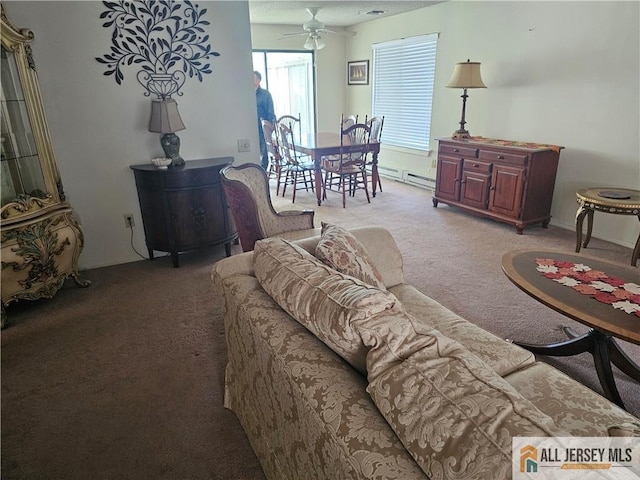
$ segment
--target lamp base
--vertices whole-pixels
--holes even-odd
[[[468,131],[466,130],[458,130],[454,132],[452,136],[452,139],[467,139],[471,137]]]
[[[179,154],[180,144],[180,140],[178,136],[174,133],[168,133],[161,136],[160,142],[164,152],[166,158],[170,158],[172,161],[171,165],[172,167],[184,165],[185,161]]]

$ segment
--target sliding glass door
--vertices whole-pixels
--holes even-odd
[[[276,117],[288,114],[301,117],[302,134],[315,132],[315,89],[313,65],[313,52],[253,50],[253,69],[259,71],[262,75],[262,87],[268,89],[273,97]]]

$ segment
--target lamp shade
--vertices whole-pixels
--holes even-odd
[[[165,133],[172,133],[183,130],[186,128],[181,118],[177,108],[177,102],[171,98],[166,100],[152,100],[151,116],[150,117],[148,129],[150,132]]]
[[[466,89],[471,88],[486,88],[486,86],[482,80],[480,70],[480,62],[470,62],[468,59],[467,62],[456,63],[451,79],[445,87],[454,88],[462,88]]]

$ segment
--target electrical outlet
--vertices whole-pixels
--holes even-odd
[[[250,140],[248,139],[239,139],[237,140],[238,152],[249,152],[251,151]]]
[[[127,213],[129,214],[124,214],[124,219],[126,228],[132,228],[135,226],[134,217],[132,213]]]

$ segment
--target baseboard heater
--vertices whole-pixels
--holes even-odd
[[[409,171],[403,171],[403,181],[410,184],[431,190],[435,190],[435,179],[430,178],[420,175],[414,173]]]
[[[378,165],[378,171],[380,175],[384,177],[388,177],[399,180],[403,180],[402,171],[389,167],[379,164]]]
[[[413,185],[431,190],[435,190],[435,180],[406,170],[401,170],[379,164],[378,165],[378,171],[381,176]]]

